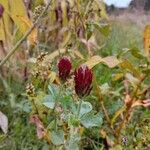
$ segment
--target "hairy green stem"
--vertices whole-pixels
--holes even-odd
[[[78,114],[77,114],[79,117],[81,108],[82,103],[82,99],[79,99],[79,103],[78,110]]]

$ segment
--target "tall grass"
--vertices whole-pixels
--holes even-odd
[[[103,55],[111,55],[116,54],[121,51],[122,51],[123,48],[129,48],[136,47],[142,50],[143,50],[143,35],[144,29],[147,24],[150,24],[150,15],[146,14],[142,12],[126,12],[115,17],[114,15],[110,16],[110,22],[112,26],[112,29],[108,39],[107,40],[105,44],[105,45],[101,51]]]

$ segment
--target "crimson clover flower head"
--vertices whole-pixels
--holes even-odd
[[[66,57],[62,57],[59,61],[58,63],[59,77],[64,81],[69,77],[72,66],[71,62],[69,58],[65,56]]]
[[[76,70],[75,71],[74,75],[76,76],[74,77],[75,83],[75,90],[76,94],[80,97],[88,96],[90,93],[92,89],[92,80],[93,76],[91,68],[90,70],[87,65],[84,64],[82,65]]]
[[[0,18],[2,17],[4,10],[4,6],[3,8],[2,4],[0,4]]]

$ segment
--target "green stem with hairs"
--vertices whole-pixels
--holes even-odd
[[[82,103],[82,99],[79,99],[79,103],[78,110],[78,114],[77,114],[79,117],[81,108]]]

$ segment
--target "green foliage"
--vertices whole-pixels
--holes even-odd
[[[52,136],[51,139],[53,144],[55,145],[59,145],[64,144],[64,135],[63,131],[52,131],[51,136]]]
[[[43,105],[51,109],[53,109],[55,106],[55,100],[52,95],[46,95],[44,99]]]
[[[150,81],[149,77],[150,71],[150,59],[143,54],[142,47],[142,33],[137,26],[131,23],[124,25],[120,22],[113,21],[112,24],[108,22],[103,2],[96,0],[87,1],[83,0],[77,0],[74,5],[74,1],[67,1],[63,0],[59,3],[53,0],[48,12],[44,14],[37,28],[41,28],[38,32],[38,38],[34,39],[37,30],[33,31],[30,36],[20,47],[26,48],[29,53],[28,60],[23,60],[23,65],[18,66],[19,58],[15,67],[8,62],[9,68],[7,74],[7,65],[2,68],[2,76],[0,76],[0,104],[1,110],[8,118],[9,123],[7,133],[0,132],[0,149],[24,149],[45,150],[50,149],[65,149],[69,150],[88,149],[92,149],[96,150],[103,149],[149,149],[150,137],[149,129],[150,125],[150,112],[147,107],[150,105],[149,98],[150,95],[149,90]],[[73,72],[81,63],[86,63],[93,72],[93,86],[92,91],[89,96],[81,98],[77,97],[74,88],[74,79]],[[71,58],[73,65],[72,71],[69,78],[65,82],[60,80],[58,76],[57,62],[63,53]],[[16,18],[19,31],[24,27],[23,33],[32,26],[32,13],[30,18]],[[39,0],[31,3],[31,12],[38,6],[44,8],[44,1]],[[10,70],[14,67],[19,68],[24,72],[23,76],[19,71]],[[25,92],[26,79],[29,84],[30,83]],[[123,138],[127,138],[127,143],[123,142]],[[35,114],[38,118],[32,118]],[[34,125],[29,123],[33,120]],[[26,12],[24,8],[22,13]],[[16,34],[14,38],[18,38]],[[32,43],[33,41],[38,43]]]
[[[87,128],[98,127],[100,127],[101,126],[103,121],[102,118],[102,114],[101,113],[95,114],[93,113],[95,112],[91,112],[91,113],[86,114],[81,118],[81,122],[83,125],[84,126]]]

